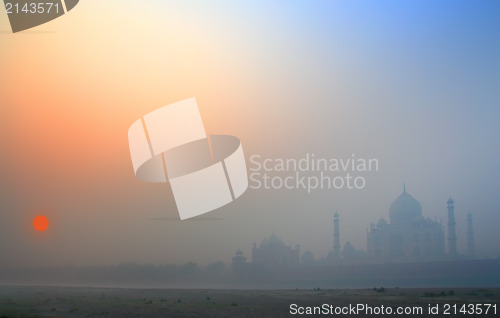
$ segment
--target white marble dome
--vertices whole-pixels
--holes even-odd
[[[389,209],[390,223],[393,224],[406,224],[410,223],[416,219],[417,217],[422,216],[422,208],[419,202],[405,191],[399,196],[394,200]]]

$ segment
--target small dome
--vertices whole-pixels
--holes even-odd
[[[419,202],[414,198],[410,195],[404,191],[391,205],[389,209],[390,220],[391,224],[399,224],[410,223],[415,220],[415,218],[422,215],[422,208]]]
[[[380,218],[378,222],[377,221],[377,226],[379,227],[383,227],[387,225],[388,224],[386,220],[384,218]]]
[[[260,248],[273,247],[286,247],[286,243],[285,245],[275,234],[273,234],[267,239],[265,239],[261,242],[260,247]]]

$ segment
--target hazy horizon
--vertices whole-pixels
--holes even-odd
[[[357,249],[366,250],[366,230],[381,217],[389,219],[388,208],[406,186],[406,191],[421,203],[424,216],[446,223],[446,200],[454,197],[459,253],[466,253],[466,214],[473,213],[477,258],[499,258],[500,225],[500,150],[497,139],[500,134],[500,2],[441,1],[437,2],[357,1],[228,2],[224,1],[150,1],[146,4],[85,0],[63,17],[24,33],[11,34],[7,16],[0,12],[0,133],[0,155],[3,173],[0,183],[0,268],[116,265],[124,263],[151,264],[183,264],[192,260],[203,266],[220,260],[228,265],[238,248],[251,260],[251,247],[273,233],[287,244],[300,244],[302,252],[311,251],[316,259],[326,257],[333,245],[333,213],[340,213],[341,247],[349,240]],[[227,134],[240,138],[249,169],[253,154],[264,158],[299,159],[310,153],[320,158],[377,158],[379,171],[359,173],[367,180],[364,189],[296,190],[248,189],[238,200],[196,219],[180,222],[169,184],[144,183],[134,177],[127,138],[128,127],[138,118],[162,106],[195,96],[208,134]],[[36,214],[46,214],[51,224],[46,232],[35,232],[31,222]]]

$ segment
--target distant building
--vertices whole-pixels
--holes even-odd
[[[300,246],[298,245],[293,249],[281,241],[276,235],[272,234],[268,239],[264,239],[260,244],[259,247],[254,243],[252,251],[252,264],[255,266],[264,268],[270,270],[298,267],[300,262]]]
[[[364,261],[366,258],[366,252],[361,250],[357,250],[349,241],[347,241],[344,246],[342,253],[343,258],[345,261],[352,262]]]
[[[333,253],[331,257],[329,257],[332,261],[336,261],[340,260],[341,253],[340,250],[340,238],[339,219],[339,215],[337,211],[334,216],[334,221],[333,242]]]
[[[243,256],[243,253],[241,249],[238,249],[235,255],[232,259],[232,271],[238,274],[242,273],[247,269],[248,265],[247,261],[246,263],[247,258]]]
[[[475,248],[474,237],[473,226],[472,213],[469,212],[467,215],[467,248],[468,256],[473,259],[475,258]]]
[[[367,250],[369,258],[382,261],[429,261],[442,259],[445,254],[444,230],[442,224],[427,218],[422,215],[422,208],[419,202],[404,190],[403,193],[392,203],[389,209],[390,223],[382,218],[376,224],[372,224],[367,234]],[[449,240],[453,248],[456,252],[456,237],[454,233],[454,223],[453,208],[448,201],[448,210],[452,217],[449,222],[452,226]]]
[[[450,197],[447,202],[448,218],[448,254],[452,257],[456,257],[458,253],[457,250],[457,245],[456,226],[454,210],[454,202],[452,198]]]
[[[232,258],[232,262],[233,270],[234,268],[246,263],[246,260],[247,258],[243,256],[243,253],[241,249],[238,249],[236,253],[235,252],[235,257]]]
[[[422,215],[422,205],[403,188],[403,192],[393,201],[389,208],[389,223],[382,217],[376,224],[372,223],[367,232],[367,250],[358,250],[350,242],[346,241],[341,251],[340,218],[338,212],[333,215],[333,248],[324,259],[315,260],[312,253],[307,251],[303,254],[301,263],[299,244],[294,248],[284,243],[274,234],[261,242],[258,247],[254,242],[252,252],[252,261],[248,262],[242,251],[238,250],[232,260],[233,272],[253,278],[260,277],[264,274],[274,274],[278,273],[285,275],[294,271],[286,271],[286,269],[294,269],[301,265],[301,269],[331,265],[339,266],[355,264],[388,263],[436,262],[454,260],[475,260],[475,247],[472,214],[467,214],[467,255],[458,255],[454,203],[451,197],[446,201],[448,214],[447,227],[447,252],[445,252],[445,229],[442,223]]]

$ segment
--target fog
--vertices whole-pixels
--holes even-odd
[[[129,263],[158,265],[195,263],[202,267],[221,261],[228,267],[238,248],[250,262],[252,245],[274,234],[287,244],[300,244],[301,254],[309,250],[318,261],[333,249],[333,213],[340,213],[341,247],[348,241],[358,250],[367,250],[367,228],[382,217],[389,220],[388,209],[406,184],[406,191],[421,203],[423,216],[447,224],[446,200],[454,198],[459,253],[466,253],[466,213],[473,213],[477,258],[482,259],[500,257],[499,207],[500,151],[498,145],[500,109],[500,38],[499,3],[493,2],[441,1],[437,3],[411,2],[327,2],[319,1],[228,3],[221,0],[209,5],[201,1],[152,1],[134,6],[119,1],[87,0],[60,19],[39,27],[55,33],[10,34],[6,16],[0,15],[0,141],[2,173],[0,180],[0,268],[112,266]],[[193,220],[180,221],[169,184],[143,183],[134,177],[126,132],[134,121],[154,109],[190,97],[196,97],[207,133],[235,135],[241,140],[250,176],[257,167],[250,159],[299,160],[309,154],[326,160],[377,159],[377,169],[351,172],[365,181],[363,188],[317,189],[267,189],[253,185],[238,200]],[[35,215],[44,213],[51,222],[48,231],[37,233],[30,224]],[[291,171],[269,171],[270,176],[289,176]],[[331,177],[346,175],[342,170],[326,172]],[[305,171],[304,176],[315,176],[317,172]]]

